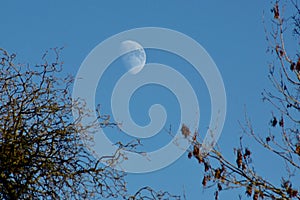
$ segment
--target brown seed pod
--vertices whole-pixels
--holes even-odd
[[[247,148],[245,150],[244,156],[245,160],[247,156],[248,158],[251,154],[251,151]]]
[[[298,144],[296,148],[296,152],[300,157],[300,144]]]
[[[247,168],[246,164],[243,163],[242,166],[242,170],[246,170]]]
[[[204,176],[202,181],[202,185],[205,187],[207,184],[207,178],[208,177]]]
[[[259,190],[259,197],[262,199],[264,199],[264,195],[263,191]]]
[[[199,155],[195,156],[198,161],[198,163],[203,163],[204,162],[203,158]]]
[[[276,3],[273,9],[274,14],[274,18],[277,19],[279,19],[279,8],[278,3]]]
[[[246,192],[245,192],[247,196],[251,196],[252,195],[252,191],[253,187],[252,189],[252,184],[248,184],[248,186],[246,188]]]
[[[253,200],[258,200],[259,196],[259,191],[255,190],[255,192],[253,196]]]
[[[282,117],[279,122],[279,126],[282,127],[284,126],[284,121]]]
[[[242,154],[240,149],[238,149],[237,152],[237,157],[236,161],[238,168],[240,168],[243,162],[242,159],[243,159]]]
[[[205,173],[206,172],[210,169],[210,166],[208,162],[204,162]]]
[[[296,71],[300,72],[300,58],[299,56],[296,66]]]
[[[221,175],[221,170],[219,168],[215,170],[215,172],[214,176],[216,179],[220,179]]]
[[[186,138],[191,134],[190,129],[184,124],[183,123],[181,130],[182,135]]]
[[[200,151],[199,152],[199,147],[196,145],[194,145],[193,151],[193,155],[196,156],[198,156]]]

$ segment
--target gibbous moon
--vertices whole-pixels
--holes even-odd
[[[132,74],[136,74],[142,70],[146,62],[146,54],[144,48],[138,43],[134,41],[128,40],[124,41],[123,41],[120,46],[120,52],[122,56],[122,60],[124,64],[128,71]]]

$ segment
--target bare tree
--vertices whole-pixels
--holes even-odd
[[[269,79],[276,90],[273,92],[263,91],[263,100],[271,103],[274,107],[270,123],[269,133],[263,135],[255,130],[249,117],[245,114],[245,123],[240,123],[243,131],[245,135],[249,136],[267,151],[269,151],[282,159],[282,163],[286,170],[286,174],[273,174],[282,183],[277,185],[264,178],[255,169],[255,160],[252,160],[251,154],[260,153],[250,150],[250,147],[243,147],[243,137],[241,137],[240,145],[234,149],[234,156],[231,160],[224,157],[220,149],[216,148],[207,155],[200,154],[201,142],[197,133],[193,137],[192,144],[192,148],[188,154],[189,159],[193,157],[204,167],[204,176],[202,182],[204,188],[215,187],[215,199],[218,199],[220,191],[229,190],[236,188],[244,188],[246,196],[250,197],[254,200],[261,199],[300,199],[300,190],[299,185],[294,184],[295,180],[299,184],[299,177],[295,177],[295,174],[299,174],[300,164],[300,120],[299,116],[300,108],[300,18],[299,2],[291,0],[286,4],[282,4],[278,1],[274,2],[274,6],[271,10],[272,17],[271,22],[266,24],[266,35],[269,46],[268,51],[274,56],[274,60],[269,66]],[[284,38],[291,38],[293,42],[286,43]],[[293,10],[295,13],[283,13],[287,10]]]
[[[94,199],[105,198],[128,199],[176,199],[180,198],[165,192],[157,192],[149,187],[142,188],[133,195],[128,195],[125,178],[126,174],[102,164],[102,159],[118,162],[118,150],[114,156],[108,156],[98,159],[94,158],[82,142],[83,137],[86,141],[92,141],[91,133],[95,130],[95,124],[83,125],[79,122],[85,115],[83,101],[71,99],[70,92],[70,87],[73,81],[71,77],[63,77],[59,74],[63,64],[59,57],[60,49],[56,48],[42,56],[43,63],[35,66],[16,64],[16,56],[0,48],[0,178],[0,199],[12,200],[19,199]],[[99,114],[98,119],[103,127],[117,125],[108,121],[108,116]],[[78,118],[73,120],[72,113],[72,107],[78,112]],[[136,144],[127,144],[119,148],[133,148]]]

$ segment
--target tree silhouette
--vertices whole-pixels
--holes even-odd
[[[262,93],[263,100],[272,104],[274,108],[270,122],[270,131],[266,134],[262,134],[254,128],[247,114],[245,116],[245,124],[240,122],[243,131],[245,135],[250,137],[267,151],[269,151],[282,159],[282,163],[287,173],[273,174],[282,184],[277,185],[264,178],[256,171],[255,162],[252,158],[252,154],[259,154],[259,152],[243,146],[243,137],[240,138],[240,145],[234,149],[234,155],[233,159],[228,159],[223,156],[220,149],[214,147],[213,151],[206,155],[201,154],[201,140],[196,132],[191,141],[192,148],[188,154],[189,158],[196,158],[198,162],[204,167],[204,176],[202,182],[203,188],[216,187],[215,199],[219,199],[219,193],[223,190],[238,188],[243,188],[246,195],[254,200],[261,199],[300,199],[299,185],[293,183],[299,184],[299,177],[295,177],[295,174],[299,173],[300,165],[300,121],[299,117],[300,105],[300,21],[299,3],[292,0],[281,6],[279,0],[275,2],[274,6],[271,10],[272,15],[271,23],[265,23],[266,27],[266,36],[269,46],[268,50],[274,57],[274,61],[269,66],[269,78],[276,92],[270,92],[266,90]],[[293,44],[285,44],[285,38],[292,38]],[[284,10],[292,10],[296,13],[284,13]]]
[[[16,64],[16,56],[0,48],[0,178],[0,199],[12,200],[21,199],[89,199],[109,198],[122,199],[158,199],[165,198],[178,199],[179,197],[173,196],[166,192],[158,192],[149,187],[143,187],[133,195],[127,194],[125,174],[101,163],[102,159],[113,163],[118,162],[118,150],[114,156],[106,156],[99,159],[94,158],[83,143],[82,139],[93,142],[92,134],[98,128],[93,124],[84,125],[79,122],[85,115],[83,103],[80,99],[71,99],[70,92],[70,87],[73,81],[71,77],[58,76],[63,64],[59,57],[61,49],[56,48],[42,56],[43,63],[35,66]],[[103,127],[117,125],[108,121],[109,116],[99,114],[98,119]],[[126,145],[120,145],[120,148],[133,148],[136,144],[130,143]],[[78,118],[73,120],[72,113],[72,108],[76,110]]]

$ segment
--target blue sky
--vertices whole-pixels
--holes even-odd
[[[218,144],[227,156],[233,156],[233,147],[237,146],[241,135],[241,130],[238,124],[238,120],[243,122],[245,106],[256,127],[262,131],[267,130],[267,125],[271,115],[271,107],[267,104],[262,102],[260,93],[265,88],[271,88],[267,76],[268,69],[267,62],[271,59],[266,53],[267,45],[262,21],[263,11],[265,11],[266,16],[270,16],[271,2],[258,0],[250,1],[198,1],[194,0],[186,1],[159,1],[123,0],[97,1],[1,1],[1,12],[0,47],[4,48],[11,52],[17,52],[19,62],[39,63],[42,54],[51,47],[65,47],[61,57],[65,61],[64,72],[75,76],[82,62],[92,49],[101,42],[111,36],[120,32],[135,28],[152,26],[167,28],[182,32],[195,40],[204,47],[216,63],[223,78],[227,96],[227,116],[223,132]],[[158,190],[167,190],[173,193],[181,193],[184,187],[188,199],[211,199],[212,192],[202,190],[201,180],[203,176],[202,169],[195,161],[189,161],[185,155],[170,166],[155,172],[144,174],[129,174],[128,179],[129,190],[134,191],[144,185],[149,185]],[[152,103],[160,103],[165,106],[169,117],[165,127],[178,127],[178,103],[172,94],[163,88],[154,86],[144,88],[133,97],[133,117],[139,124],[148,124],[147,111]],[[209,119],[208,115],[209,97],[203,81],[200,77],[194,77],[193,72],[185,69],[181,72],[190,77],[198,93],[201,112],[200,130],[205,130]],[[96,102],[103,104],[103,113],[110,113],[109,102],[109,97],[105,95],[110,93],[109,89],[113,84],[116,77],[112,78],[112,74],[120,75],[125,72],[123,68],[119,69],[113,67],[99,84]],[[164,62],[175,66],[188,65],[181,60],[164,52],[147,50],[148,61]],[[282,169],[274,167],[274,171],[265,171],[269,164],[254,156],[258,171],[271,179],[273,172],[277,173]],[[154,142],[149,140],[145,141],[145,149],[153,149],[162,145],[169,139],[165,136],[157,136]],[[238,197],[238,193],[225,192],[220,196],[226,199]],[[119,134],[116,129],[109,129],[108,134]],[[256,147],[255,144],[247,141],[247,145]],[[118,135],[114,135],[110,138],[118,140]],[[166,134],[163,130],[160,134]],[[148,98],[149,93],[152,98]]]

